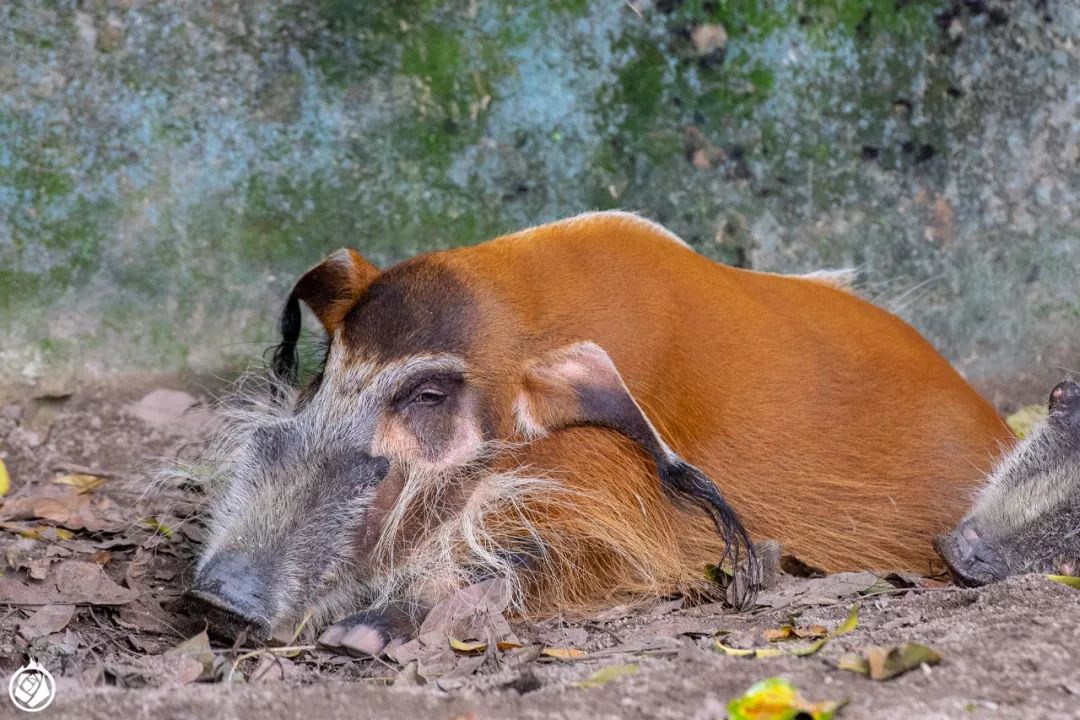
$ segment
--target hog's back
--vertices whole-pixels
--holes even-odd
[[[925,570],[933,555],[930,539],[960,519],[977,484],[1012,436],[997,414],[923,338],[905,322],[848,292],[817,280],[747,271],[718,264],[696,253],[653,224],[628,215],[602,213],[531,229],[470,249],[458,260],[511,305],[516,322],[543,347],[591,339],[607,350],[636,398],[672,447],[712,477],[756,537],[777,539],[800,558],[829,570],[871,567]]]

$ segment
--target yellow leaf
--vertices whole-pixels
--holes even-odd
[[[571,687],[582,688],[592,688],[599,687],[617,678],[635,674],[640,667],[636,664],[626,664],[608,666],[601,669],[587,679],[571,683]]]
[[[145,526],[150,528],[159,533],[167,538],[172,539],[175,533],[173,529],[156,518],[152,517],[149,517],[142,519],[141,523]]]
[[[10,489],[10,478],[5,465],[2,459],[0,459],[0,497],[6,496]]]
[[[44,525],[40,525],[32,527],[20,525],[16,523],[0,522],[0,529],[6,530],[15,533],[25,538],[35,540],[71,540],[75,535],[72,531],[62,528]]]
[[[795,627],[791,625],[784,625],[775,629],[768,629],[763,632],[764,638],[770,642],[776,642],[793,638],[806,639],[815,639],[827,636],[829,632],[824,626],[818,625],[812,625],[808,627]]]
[[[858,606],[853,606],[847,618],[835,631],[830,634],[830,637],[835,637],[846,634],[854,630],[858,627]]]
[[[757,651],[752,648],[747,649],[731,647],[718,641],[714,641],[713,646],[715,650],[722,652],[726,655],[737,657],[747,657],[756,656]]]
[[[468,653],[481,653],[486,651],[488,646],[487,642],[467,642],[451,637],[448,638],[450,646],[456,651]]]
[[[1048,574],[1046,577],[1050,580],[1067,586],[1080,589],[1080,577],[1074,576]]]
[[[100,487],[104,482],[104,478],[88,474],[67,474],[53,480],[53,483],[67,485],[73,487],[77,493],[88,493]]]
[[[790,651],[791,655],[800,657],[812,655],[818,652],[829,641],[829,637],[821,638],[806,646],[802,647],[798,647]]]
[[[265,651],[272,655],[279,657],[292,658],[297,657],[306,651],[313,650],[317,646],[309,645],[291,645],[289,646],[265,648]]]
[[[573,648],[562,648],[546,647],[541,650],[541,655],[558,659],[568,660],[584,658],[586,655],[585,651]]]
[[[767,648],[747,649],[735,648],[724,644],[717,640],[713,644],[714,650],[734,657],[774,658],[787,655],[799,657],[812,655],[816,653],[832,639],[852,631],[858,626],[858,606],[853,606],[845,621],[833,631],[829,632],[820,626],[811,626],[808,632],[816,633],[824,630],[827,634],[809,645],[799,646],[788,649],[784,649],[773,647]],[[795,628],[791,632],[799,633]]]
[[[1046,404],[1037,404],[1023,407],[1008,417],[1005,421],[1019,439],[1023,439],[1031,430],[1033,426],[1045,420],[1048,416],[1048,408]]]
[[[728,702],[728,715],[730,720],[793,720],[797,718],[809,717],[813,720],[829,720],[834,717],[836,710],[846,702],[825,701],[813,703],[804,699],[796,688],[788,680],[773,677],[763,680],[755,684],[741,696]]]
[[[455,650],[460,652],[477,654],[485,652],[488,648],[488,643],[477,641],[462,641],[452,637],[448,638],[450,646]],[[523,647],[520,643],[508,641],[498,641],[496,644],[497,649],[502,650],[513,649]]]
[[[754,650],[754,656],[759,659],[781,657],[790,654],[795,654],[794,652],[790,653],[784,649],[773,647],[769,647],[765,648],[758,648]]]

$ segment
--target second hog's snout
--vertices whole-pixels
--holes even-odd
[[[1072,575],[1080,568],[1080,446],[1080,384],[1066,379],[1054,387],[1048,399],[1048,417],[1030,430],[1019,444],[999,461],[964,520],[951,532],[935,539],[935,547],[957,583],[970,586],[982,585],[1016,574],[1035,572]]]
[[[971,587],[984,585],[1004,578],[1010,573],[1002,555],[986,537],[986,533],[980,531],[975,523],[970,521],[962,524],[949,534],[935,538],[934,547],[944,560],[957,583]]]
[[[1049,411],[1052,418],[1059,422],[1063,422],[1076,427],[1080,427],[1080,385],[1072,381],[1063,381],[1054,387],[1051,393],[1049,403]]]

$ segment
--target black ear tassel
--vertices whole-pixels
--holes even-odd
[[[298,300],[294,295],[290,295],[281,316],[280,323],[282,339],[274,352],[272,363],[272,369],[275,376],[291,385],[296,385],[298,374],[298,357],[296,348],[301,326],[301,313]]]

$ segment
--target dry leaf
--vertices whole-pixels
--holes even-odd
[[[845,597],[855,596],[873,587],[878,581],[878,576],[869,572],[843,572],[819,578],[815,578],[762,593],[758,597],[756,602],[759,606],[777,608],[793,606],[822,605],[831,605]]]
[[[166,651],[165,655],[169,657],[180,657],[196,661],[202,670],[195,676],[189,679],[185,678],[184,682],[190,682],[213,672],[214,664],[214,657],[207,633],[204,629],[203,631],[177,645],[173,649]]]
[[[860,653],[849,653],[842,656],[837,663],[837,668],[868,675],[873,680],[888,680],[924,664],[934,665],[941,661],[941,656],[931,648],[917,643],[911,643],[896,647],[886,648],[875,646],[868,646]]]
[[[88,493],[100,487],[104,482],[104,478],[88,474],[67,474],[53,480],[53,483],[70,486],[78,493]]]
[[[186,414],[197,404],[198,400],[188,393],[164,388],[160,388],[152,391],[130,407],[129,412],[136,417],[150,425],[157,428],[167,428],[178,425],[182,426]]]
[[[120,605],[133,601],[139,595],[139,591],[122,587],[111,580],[96,563],[79,561],[63,561],[57,565],[51,582],[23,583],[11,575],[0,575],[0,603],[20,605],[77,604]]]
[[[797,646],[790,649],[777,647],[755,648],[737,648],[726,645],[718,640],[714,641],[713,646],[714,650],[730,656],[741,657],[753,657],[759,659],[786,656],[806,656],[815,654],[831,640],[837,637],[848,633],[857,628],[858,622],[858,606],[853,606],[846,619],[834,630],[809,645]],[[825,629],[820,626],[811,626],[816,633],[816,628]]]
[[[836,664],[836,668],[865,675],[869,675],[869,665],[867,659],[858,653],[845,653],[839,659]]]
[[[575,648],[564,648],[546,647],[541,651],[541,655],[557,659],[566,660],[572,660],[586,657],[586,652]]]
[[[5,502],[2,509],[6,520],[21,520],[38,519],[47,520],[74,530],[86,529],[92,531],[106,530],[111,526],[101,520],[92,506],[90,496],[83,494],[61,494],[15,498]],[[98,501],[97,507],[106,507],[108,503],[105,499]]]
[[[6,530],[17,533],[22,537],[34,540],[43,540],[52,541],[59,540],[66,541],[70,540],[75,536],[72,531],[62,528],[57,528],[45,525],[29,526],[20,525],[16,523],[0,522],[0,529]]]
[[[600,687],[617,678],[635,674],[640,667],[636,664],[624,664],[608,666],[601,669],[588,678],[583,680],[570,683],[572,687],[585,689],[590,688]]]
[[[454,628],[457,621],[479,614],[499,614],[508,606],[510,597],[508,586],[503,578],[492,578],[457,591],[448,598],[436,603],[426,617],[419,630],[418,636],[435,631],[447,636],[454,634]]]
[[[30,617],[19,624],[19,634],[31,641],[37,638],[59,632],[65,628],[71,620],[75,612],[75,605],[46,605],[41,607]]]
[[[728,715],[731,720],[791,720],[795,718],[809,718],[813,720],[830,720],[846,701],[836,702],[832,701],[810,702],[804,699],[796,688],[784,678],[768,678],[755,684],[741,696],[730,701],[728,705]]]
[[[448,639],[451,648],[457,651],[467,653],[484,653],[488,648],[488,643],[475,641],[471,642],[463,641],[450,637]],[[500,641],[495,644],[498,650],[507,650],[523,647],[520,643],[509,641]]]
[[[807,639],[815,639],[822,638],[828,635],[828,629],[820,625],[812,625],[808,627],[797,627],[790,625],[784,625],[778,628],[764,630],[762,634],[765,639],[770,642],[776,642],[792,638]]]
[[[719,651],[729,656],[738,657],[764,657],[758,655],[759,649],[751,648],[738,648],[724,644],[718,640],[713,643],[714,650]],[[770,652],[768,656],[773,657],[780,655],[783,652],[769,648]]]

